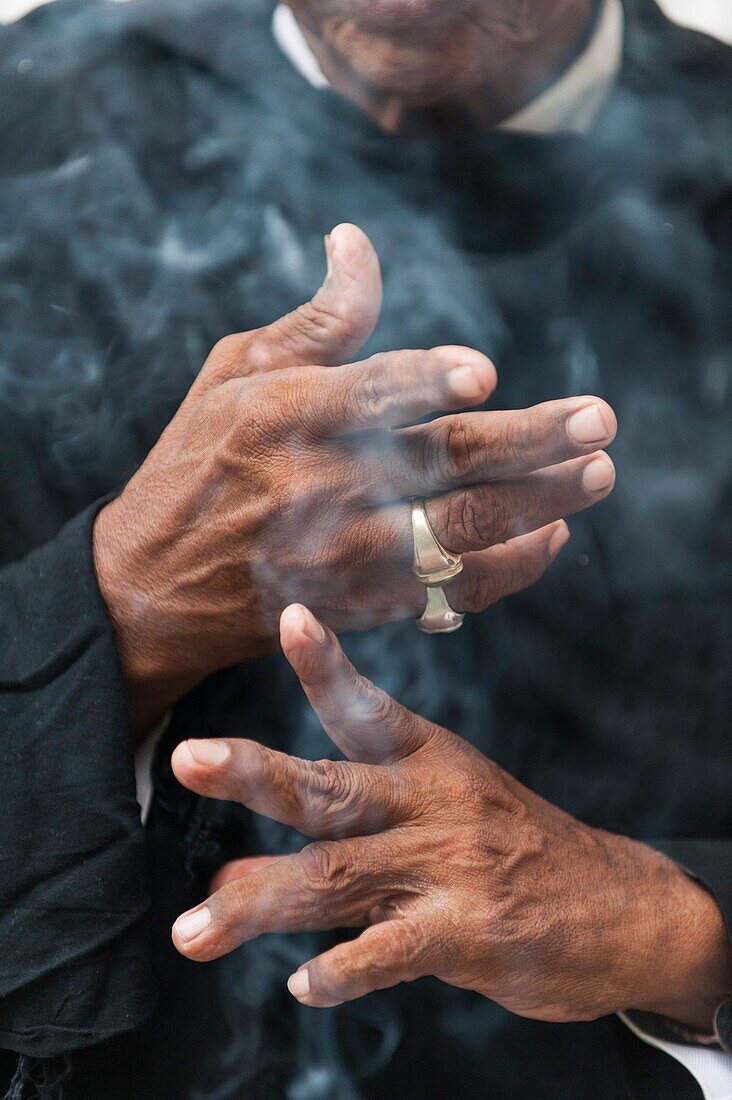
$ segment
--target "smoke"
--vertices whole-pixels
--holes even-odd
[[[528,782],[585,818],[653,834],[672,827],[675,804],[693,811],[724,780],[724,768],[680,792],[659,761],[655,702],[671,690],[660,671],[649,679],[654,705],[631,707],[625,695],[648,675],[647,654],[675,628],[673,602],[661,628],[650,617],[626,645],[629,673],[605,676],[612,639],[596,639],[596,621],[617,626],[637,603],[708,592],[726,579],[719,521],[729,484],[729,437],[708,427],[731,392],[713,244],[724,232],[721,172],[707,134],[674,95],[658,94],[650,112],[632,87],[618,91],[589,150],[579,141],[560,141],[549,159],[529,140],[502,135],[451,142],[396,141],[380,137],[349,105],[305,88],[269,40],[270,5],[258,0],[137,0],[129,5],[64,2],[37,16],[34,34],[5,28],[0,43],[9,90],[0,196],[0,428],[16,438],[25,473],[53,502],[31,530],[20,504],[0,530],[6,560],[51,536],[66,518],[123,484],[149,451],[219,337],[267,324],[309,297],[323,276],[322,235],[339,221],[354,221],[370,233],[384,266],[385,308],[378,330],[365,350],[471,344],[496,359],[502,377],[496,404],[514,408],[557,396],[600,391],[621,413],[615,518],[603,531],[604,559],[591,518],[575,524],[575,549],[532,599],[468,622],[458,639],[425,639],[407,622],[345,640],[357,668],[413,710],[461,732]],[[195,1100],[227,1100],[285,1089],[289,1100],[356,1100],[391,1062],[415,1007],[403,990],[323,1013],[298,1008],[283,990],[287,974],[331,942],[330,936],[267,936],[218,964],[228,1025],[216,1061],[202,1065]],[[252,737],[305,758],[320,758],[334,751],[282,661],[252,662],[217,706],[221,732]],[[455,994],[435,1009],[434,1032],[471,1058],[496,1023],[490,1009]],[[297,852],[305,839],[263,818],[245,819],[250,852]],[[681,708],[668,699],[668,760],[686,775]],[[665,810],[651,807],[637,792],[649,780],[668,787]],[[653,41],[640,32],[634,49],[645,65],[653,63]],[[607,779],[606,769],[617,759],[636,783]],[[537,660],[529,650],[543,629],[550,640]],[[664,385],[671,371],[687,381],[682,393]],[[663,142],[674,143],[673,174],[669,176]],[[699,630],[692,662],[706,659]],[[702,215],[684,196],[703,193]],[[709,128],[720,125],[710,104]]]

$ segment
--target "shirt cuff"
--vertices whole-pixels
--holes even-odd
[[[156,750],[170,723],[172,711],[168,711],[157,725],[148,735],[135,753],[135,770],[136,792],[137,801],[140,807],[140,814],[142,825],[146,823],[149,815],[154,793],[154,783],[152,773],[152,768]]]
[[[721,1050],[702,1045],[695,1045],[661,1039],[644,1030],[628,1013],[621,1012],[617,1015],[627,1027],[642,1041],[666,1053],[678,1061],[695,1078],[701,1089],[705,1100],[732,1100],[732,1055]]]

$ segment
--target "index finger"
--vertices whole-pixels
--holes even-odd
[[[333,438],[361,431],[398,426],[432,413],[459,409],[484,402],[496,386],[496,371],[490,360],[479,352],[466,347],[447,346],[426,350],[405,350],[378,354],[362,362],[325,370],[317,369],[305,372],[299,380],[299,415],[306,428],[317,437]]]
[[[173,772],[183,785],[210,798],[233,800],[258,813],[290,826],[312,837],[333,838],[379,832],[404,818],[409,800],[403,777],[397,771],[359,763],[329,760],[309,761],[278,752],[256,742],[242,739],[214,739],[182,741],[173,752],[172,761]]]

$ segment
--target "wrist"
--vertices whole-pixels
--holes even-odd
[[[180,655],[184,649],[174,617],[166,615],[159,600],[153,599],[150,572],[155,550],[145,551],[129,546],[129,532],[133,526],[119,497],[99,512],[93,530],[93,559],[99,587],[113,627],[126,689],[131,720],[136,735],[143,736],[169,708],[207,675],[208,671],[181,660]],[[189,657],[195,650],[195,646],[189,646]]]
[[[732,982],[732,949],[723,916],[713,896],[701,883],[660,853],[652,852],[657,861],[657,877],[655,881],[654,918],[650,924],[639,974],[646,975],[635,991],[633,1001],[623,1007],[654,1013],[675,1021],[700,1034],[713,1034],[715,1012],[729,994]]]

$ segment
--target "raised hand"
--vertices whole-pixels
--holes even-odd
[[[343,226],[330,236],[330,275],[312,302],[265,329],[226,338],[214,350],[173,421],[121,495],[101,512],[95,527],[95,558],[101,589],[115,626],[134,719],[140,729],[209,673],[276,647],[278,615],[293,600],[307,601],[334,630],[367,628],[389,620],[422,614],[425,590],[411,573],[412,541],[409,497],[428,497],[427,510],[437,536],[450,551],[466,553],[464,573],[450,586],[450,600],[457,611],[480,611],[500,597],[537,581],[569,534],[559,520],[602,499],[612,488],[615,474],[610,459],[596,448],[615,436],[613,411],[597,397],[571,398],[520,411],[460,413],[455,410],[483,403],[497,383],[493,364],[477,351],[460,347],[390,352],[356,363],[345,362],[374,328],[382,298],[378,261],[368,239],[355,227]],[[437,412],[449,413],[427,424],[399,427]]]
[[[714,1010],[724,997],[732,963],[722,916],[712,897],[673,863],[641,843],[586,826],[531,792],[460,738],[408,711],[354,671],[335,638],[302,607],[293,606],[282,615],[282,645],[327,733],[348,759],[344,761],[296,759],[244,740],[195,741],[179,744],[173,756],[174,773],[185,786],[211,797],[230,799],[318,839],[296,855],[239,860],[221,869],[209,900],[178,919],[172,933],[176,948],[192,960],[208,961],[265,932],[290,932],[351,926],[365,928],[361,935],[303,964],[289,981],[290,991],[306,1005],[325,1007],[428,974],[481,993],[519,1014],[547,1020],[582,1020],[630,1007],[658,1012],[709,1030]]]

